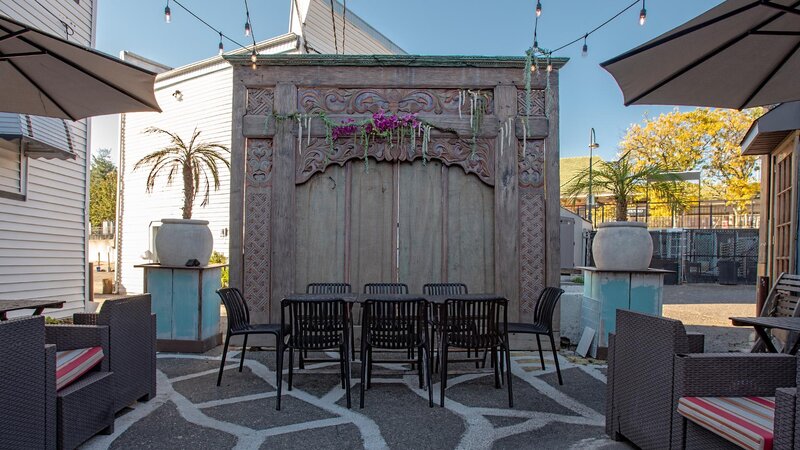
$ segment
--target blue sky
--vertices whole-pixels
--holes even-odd
[[[571,59],[561,73],[560,86],[561,103],[560,130],[562,157],[588,154],[589,128],[596,128],[600,155],[606,158],[614,156],[619,142],[629,125],[641,121],[645,113],[656,116],[673,108],[648,106],[624,107],[621,93],[610,75],[599,67],[600,63],[675,27],[718,4],[722,0],[648,0],[647,4],[648,18],[644,28],[638,25],[639,4],[589,38],[589,55],[581,57],[581,42],[557,54]],[[382,0],[348,0],[347,7],[411,54],[444,55],[522,55],[532,42],[535,0],[405,0],[401,2]],[[163,16],[165,0],[147,0],[129,1],[99,0],[97,49],[116,55],[122,50],[128,50],[175,68],[216,55],[219,36],[175,5],[171,5],[173,23],[165,24]],[[556,48],[592,29],[632,2],[634,0],[541,0],[543,7],[539,28],[539,46],[546,48]],[[247,44],[243,32],[245,17],[244,0],[182,0],[195,13],[240,43]],[[255,37],[261,40],[287,32],[290,0],[250,0],[251,16]],[[97,118],[94,127],[93,148],[108,147],[116,149],[115,118]],[[226,50],[235,48],[235,44],[225,41]]]

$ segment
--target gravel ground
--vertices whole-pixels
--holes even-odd
[[[746,351],[751,347],[754,334],[750,328],[732,327],[728,317],[737,316],[756,316],[755,298],[756,292],[755,286],[747,285],[726,286],[715,284],[685,284],[685,285],[664,286],[663,312],[664,316],[681,320],[689,331],[705,333],[706,337],[706,352]]]

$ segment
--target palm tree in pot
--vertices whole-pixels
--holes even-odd
[[[146,128],[145,133],[169,137],[168,145],[145,156],[134,165],[134,171],[144,168],[149,168],[146,184],[146,192],[152,193],[158,178],[165,175],[167,187],[171,185],[177,178],[183,181],[183,196],[182,219],[162,219],[162,224],[156,237],[156,252],[162,265],[180,266],[187,265],[207,265],[213,246],[213,238],[208,227],[208,221],[200,220],[191,220],[196,198],[202,190],[201,208],[209,203],[212,185],[215,191],[220,188],[220,165],[230,169],[230,164],[225,154],[230,152],[224,145],[199,141],[200,132],[195,128],[189,141],[183,140],[178,134],[156,127]]]
[[[652,242],[645,223],[635,222],[628,222],[628,206],[645,188],[676,205],[680,204],[678,178],[662,165],[654,164],[638,164],[630,158],[629,153],[625,153],[615,160],[595,163],[591,171],[588,167],[578,172],[575,177],[564,185],[565,195],[573,200],[580,195],[588,192],[590,186],[594,189],[610,193],[616,204],[616,222],[603,223],[598,226],[598,232],[592,242],[592,252],[598,268],[606,270],[643,270],[649,266],[652,255]]]

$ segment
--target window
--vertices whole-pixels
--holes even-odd
[[[25,200],[26,196],[26,185],[27,159],[23,153],[19,141],[20,140],[8,141],[0,139],[0,197],[18,200]]]

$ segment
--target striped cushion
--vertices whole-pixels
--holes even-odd
[[[742,448],[756,450],[771,450],[773,446],[773,433],[775,406],[774,397],[684,397],[679,399],[678,410],[679,414]]]
[[[60,390],[67,386],[79,378],[98,364],[104,358],[102,347],[92,347],[87,348],[56,352],[56,389]]]

